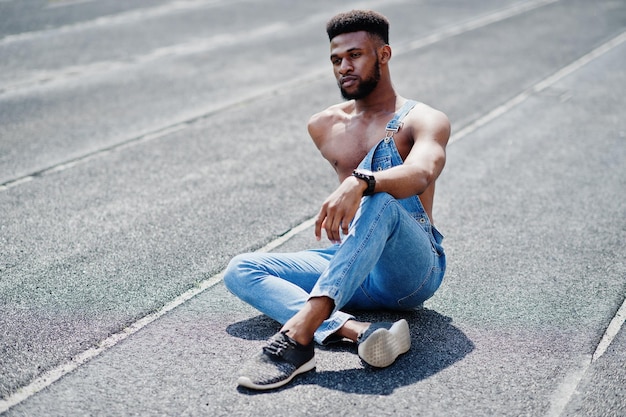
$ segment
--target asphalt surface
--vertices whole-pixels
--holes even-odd
[[[157,415],[354,416],[626,416],[626,307],[626,115],[626,2],[615,0],[440,1],[330,2],[191,0],[137,2],[1,0],[0,5],[0,413],[9,416]],[[454,126],[446,168],[438,183],[434,220],[444,235],[449,264],[442,289],[420,310],[408,313],[358,313],[368,320],[408,319],[412,333],[412,349],[391,367],[376,371],[363,367],[350,344],[317,349],[318,367],[281,390],[260,394],[235,387],[237,369],[279,326],[227,293],[218,275],[233,255],[254,250],[298,250],[317,245],[309,221],[337,180],[308,137],[305,126],[309,116],[340,99],[329,65],[324,23],[334,13],[354,8],[375,8],[391,18],[392,77],[399,93],[446,111]]]

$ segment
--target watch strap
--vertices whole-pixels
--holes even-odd
[[[365,196],[374,194],[375,184],[376,186],[376,181],[374,175],[368,172],[361,170],[354,170],[352,174],[355,177],[366,182],[367,183],[367,187],[363,194]]]

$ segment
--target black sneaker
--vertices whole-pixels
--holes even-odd
[[[411,341],[408,324],[404,318],[394,323],[375,323],[369,326],[367,330],[360,335],[357,341],[358,351],[358,355],[363,361],[372,366],[380,368],[389,366],[396,360],[398,356],[406,352],[410,349]]]
[[[275,334],[270,338],[263,350],[248,362],[240,373],[237,383],[241,386],[252,389],[261,390],[267,390],[277,388],[288,383],[297,375],[308,371],[314,368],[316,363],[314,355],[314,341],[307,345],[300,344],[286,335],[286,331]]]

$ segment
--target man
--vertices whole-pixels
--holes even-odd
[[[443,113],[397,95],[391,81],[389,67],[392,52],[388,42],[389,23],[383,15],[369,11],[352,11],[334,16],[326,25],[330,41],[330,58],[338,84],[345,101],[311,117],[307,128],[315,144],[337,173],[340,185],[322,204],[315,223],[315,236],[321,240],[322,228],[333,245],[326,249],[305,251],[292,254],[248,254],[236,256],[225,271],[224,282],[231,292],[282,324],[281,331],[271,338],[265,347],[244,366],[237,384],[253,389],[273,389],[288,383],[293,377],[315,367],[314,344],[348,339],[357,343],[357,351],[363,361],[374,367],[388,367],[402,354],[409,350],[411,341],[407,322],[403,319],[394,323],[366,323],[339,309],[384,309],[407,310],[416,308],[433,295],[441,282],[445,268],[445,257],[441,244],[442,237],[431,223],[435,181],[444,167],[446,147],[450,132],[449,121]]]

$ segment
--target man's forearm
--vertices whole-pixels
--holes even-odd
[[[422,194],[429,186],[435,177],[427,171],[417,166],[401,165],[382,171],[374,172],[374,176],[376,180],[375,192],[385,192],[397,199],[401,199],[416,195]]]

